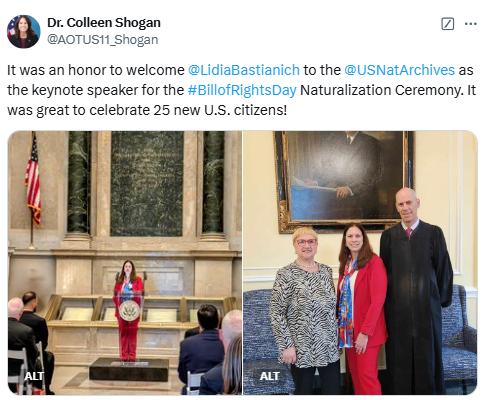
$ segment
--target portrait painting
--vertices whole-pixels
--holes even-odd
[[[395,194],[401,187],[410,187],[414,189],[414,133],[405,131],[278,131],[274,133],[280,233],[288,233],[300,226],[314,226],[318,231],[331,232],[340,230],[348,223],[354,221],[360,222],[371,231],[379,231],[401,220],[395,206]]]

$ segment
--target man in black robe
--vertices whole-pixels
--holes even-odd
[[[396,207],[402,218],[401,223],[383,232],[381,239],[380,254],[386,267],[388,278],[388,286],[385,307],[385,314],[389,338],[386,343],[386,359],[391,394],[445,394],[445,390],[442,357],[442,324],[441,307],[448,307],[451,302],[453,286],[453,272],[443,233],[439,227],[420,221],[417,215],[420,201],[412,189],[403,188],[396,195]]]

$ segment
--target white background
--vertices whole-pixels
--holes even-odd
[[[2,3],[1,19],[5,27],[14,15],[25,14],[35,17],[41,25],[40,42],[29,50],[15,49],[6,39],[0,40],[1,62],[1,106],[2,136],[0,140],[1,186],[7,194],[7,138],[17,130],[358,130],[469,130],[478,137],[479,177],[479,248],[483,252],[487,238],[485,206],[488,147],[487,131],[488,85],[487,11],[483,1],[298,1],[129,1],[85,0],[76,2],[23,0]],[[448,96],[332,97],[296,96],[292,99],[285,97],[210,97],[188,96],[168,97],[82,98],[7,97],[6,85],[14,83],[21,85],[47,85],[110,86],[120,84],[138,86],[144,83],[154,86],[169,84],[187,87],[191,84],[261,84],[342,86],[348,83],[356,85],[462,86],[465,92],[468,84],[475,85],[477,96],[462,96],[457,99]],[[302,69],[299,77],[195,77],[187,74],[180,77],[110,77],[51,77],[47,75],[37,77],[7,76],[8,64],[28,66],[142,66],[182,66],[215,64],[253,66],[260,64],[273,66],[296,64]],[[76,104],[89,107],[98,103],[124,106],[165,104],[187,106],[227,104],[230,110],[239,105],[281,106],[287,103],[287,116],[210,116],[83,117],[8,117],[7,104],[28,106]],[[432,64],[437,67],[474,67],[473,76],[379,77],[343,75],[306,77],[302,72],[303,64],[318,67],[323,63],[343,68],[347,65],[379,64],[416,66]],[[144,36],[158,36],[158,46],[52,45],[46,42],[50,33],[69,35],[83,34]],[[114,28],[47,28],[47,17],[65,20],[71,17],[81,19],[86,16],[95,19],[114,19],[120,17],[161,20],[162,28],[145,30]],[[478,330],[485,334],[484,253],[482,253],[480,275]],[[5,194],[1,199],[1,220],[3,243],[7,244],[7,198]],[[485,371],[484,336],[479,335],[479,371]],[[455,30],[441,31],[441,17],[455,17]],[[481,396],[487,385],[481,372],[475,396]],[[466,26],[465,22],[478,23]]]

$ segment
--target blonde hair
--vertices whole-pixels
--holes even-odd
[[[316,240],[318,240],[318,236],[317,234],[312,228],[308,227],[301,227],[294,231],[293,236],[293,243],[295,243],[296,239],[301,236],[308,234],[313,236]]]

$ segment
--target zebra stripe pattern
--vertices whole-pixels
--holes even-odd
[[[336,309],[337,303],[333,280],[332,269],[324,264],[319,264],[319,272],[313,273],[303,270],[294,262],[278,271],[271,296],[270,304],[271,324],[279,351],[279,362],[283,363],[282,354],[283,350],[293,346],[296,348],[297,359],[295,366],[299,368],[320,367],[335,362],[339,359],[338,341],[338,327]]]

